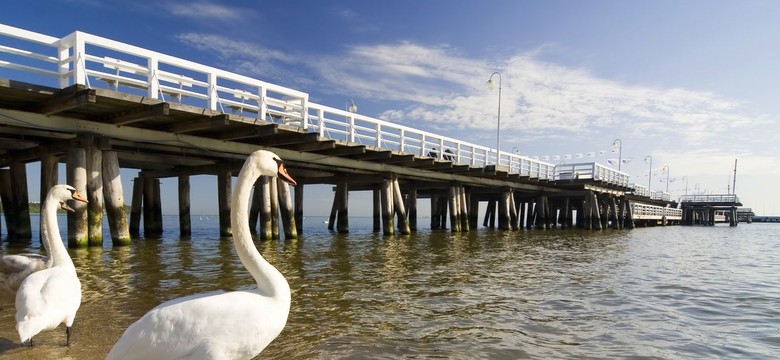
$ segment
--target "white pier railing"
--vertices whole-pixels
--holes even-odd
[[[735,204],[740,203],[739,198],[734,194],[712,194],[706,195],[701,194],[697,195],[684,195],[680,197],[680,202],[683,203],[687,202],[698,203],[720,203]]]
[[[565,165],[556,165],[511,153],[497,153],[495,149],[392,123],[387,121],[310,102],[306,93],[227,71],[82,32],[74,32],[61,39],[5,25],[0,24],[0,67],[15,72],[16,80],[63,88],[76,84],[92,87],[101,86],[115,90],[170,102],[178,102],[224,113],[232,112],[266,121],[278,122],[316,132],[326,138],[418,155],[475,167],[497,164],[511,173],[535,179],[554,181],[568,173],[621,186],[629,186],[627,174],[594,163]]]
[[[669,220],[682,220],[682,209],[658,206],[634,202],[631,204],[632,208],[632,215],[635,220],[660,220],[664,219]]]

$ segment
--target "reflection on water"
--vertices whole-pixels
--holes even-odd
[[[467,234],[423,231],[413,236],[384,237],[370,232],[370,219],[351,219],[352,234],[329,233],[319,218],[308,217],[303,239],[256,242],[260,252],[286,276],[293,292],[291,312],[284,332],[262,353],[263,358],[291,359],[386,358],[518,359],[523,358],[770,358],[780,352],[780,282],[776,276],[780,255],[774,237],[778,224],[742,224],[737,227],[666,227],[613,231],[539,230],[504,232],[485,229]],[[192,240],[178,240],[176,231],[177,217],[165,217],[167,233],[161,240],[137,240],[130,246],[70,250],[83,285],[83,301],[74,325],[74,344],[64,348],[64,328],[38,334],[35,348],[21,348],[14,327],[12,299],[0,301],[0,355],[5,359],[102,359],[127,326],[149,309],[168,299],[216,289],[234,290],[254,285],[238,260],[229,238],[219,238],[217,221],[193,221]],[[38,251],[36,241],[29,247],[4,248],[4,252]]]

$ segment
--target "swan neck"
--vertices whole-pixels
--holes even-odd
[[[231,224],[233,232],[233,242],[241,262],[250,273],[257,283],[258,290],[265,295],[280,298],[288,296],[290,292],[288,283],[280,272],[263,258],[255,246],[250,232],[248,215],[249,209],[249,202],[254,184],[261,174],[256,168],[245,164],[236,182],[231,201]]]
[[[42,243],[49,255],[47,263],[47,267],[56,266],[74,266],[70,257],[63,243],[58,226],[57,217],[57,211],[59,202],[57,199],[47,196],[41,211],[41,219]]]

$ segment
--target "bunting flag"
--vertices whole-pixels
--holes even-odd
[[[531,156],[531,158],[537,160],[541,158],[541,160],[562,160],[581,159],[586,157],[591,158],[605,156],[609,155],[618,154],[618,149],[612,149],[610,150],[604,150],[584,152],[584,153],[548,155],[538,156]],[[615,158],[605,159],[610,164],[616,164],[619,162],[622,164],[627,164],[634,159],[631,157],[617,159]]]

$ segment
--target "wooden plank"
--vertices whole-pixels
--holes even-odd
[[[88,89],[86,90],[80,90],[73,94],[70,94],[66,92],[58,95],[39,104],[31,110],[37,112],[47,115],[57,114],[63,112],[88,104],[94,104],[96,101],[95,89]]]
[[[206,117],[198,120],[182,122],[169,126],[165,131],[175,134],[182,134],[197,131],[206,130],[228,125],[230,124],[230,117],[226,114],[221,114],[219,115]]]
[[[111,115],[104,118],[104,122],[115,125],[126,125],[132,123],[141,121],[160,116],[165,116],[169,115],[170,103],[158,103],[160,104],[147,105],[119,112]]]

